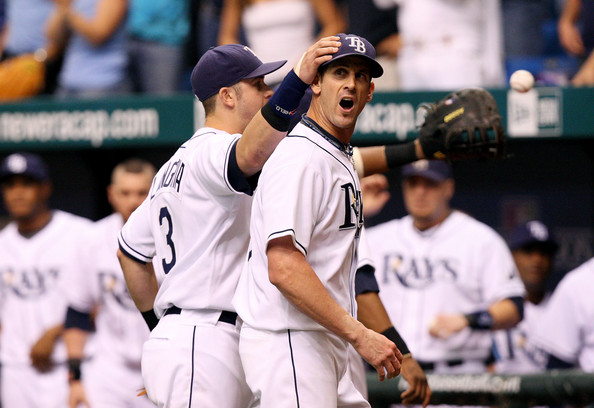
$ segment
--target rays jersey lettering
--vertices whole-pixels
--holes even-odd
[[[11,268],[6,269],[1,272],[2,282],[3,286],[7,288],[20,298],[26,299],[37,298],[51,291],[56,286],[60,276],[60,269],[53,267],[42,269],[34,267],[30,269],[16,271]]]
[[[133,311],[137,310],[135,305],[129,293],[124,279],[116,273],[112,272],[100,271],[97,276],[99,280],[99,287],[101,292],[101,296],[107,301],[107,299],[112,299],[124,309]]]
[[[167,168],[163,173],[160,179],[155,178],[152,184],[156,183],[153,194],[151,198],[159,191],[164,188],[169,188],[173,190],[177,193],[181,192],[180,191],[181,185],[185,167],[185,165],[181,159],[177,160],[177,161],[170,163]]]
[[[389,283],[391,279],[397,279],[403,286],[413,289],[424,289],[436,283],[451,282],[456,282],[460,274],[456,271],[456,260],[452,259],[430,259],[425,257],[419,258],[408,258],[401,254],[394,253],[384,255],[381,278],[383,283]]]
[[[352,183],[346,183],[341,186],[342,193],[344,196],[345,215],[344,222],[339,226],[339,230],[344,230],[357,228],[356,237],[359,236],[361,228],[363,225],[363,215],[362,206],[361,191],[356,189]]]

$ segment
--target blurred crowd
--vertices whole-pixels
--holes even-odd
[[[133,92],[163,94],[189,90],[189,73],[201,54],[211,46],[238,42],[246,44],[262,59],[288,59],[286,67],[268,79],[270,86],[274,88],[312,40],[332,33],[351,32],[369,38],[378,51],[382,65],[387,72],[376,84],[379,90],[448,90],[467,86],[504,87],[510,74],[517,69],[526,69],[534,74],[538,85],[583,86],[594,85],[594,3],[590,0],[493,0],[471,1],[414,0],[130,0],[1,0],[0,22],[2,26],[0,49],[3,64],[15,57],[29,55],[43,62],[46,86],[32,93],[54,94],[58,97],[91,97]]]

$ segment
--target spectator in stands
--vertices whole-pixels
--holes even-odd
[[[405,205],[409,215],[369,228],[367,234],[381,299],[392,322],[408,345],[412,354],[423,369],[440,374],[485,372],[491,349],[491,336],[489,331],[513,327],[522,319],[523,287],[518,275],[510,252],[504,241],[495,231],[464,213],[450,208],[450,202],[454,193],[454,181],[451,166],[441,161],[421,160],[402,167],[402,188]]]
[[[582,63],[579,70],[570,82],[576,86],[594,86],[594,0],[566,0],[558,23],[558,30],[560,42],[564,49],[582,59]]]
[[[5,207],[12,220],[0,233],[0,317],[2,328],[0,339],[0,347],[2,386],[0,394],[1,405],[6,408],[62,408],[67,406],[67,370],[65,349],[61,337],[67,304],[64,293],[71,280],[69,273],[78,239],[90,225],[90,221],[78,216],[50,208],[49,204],[52,188],[46,163],[39,156],[26,153],[14,153],[5,158],[0,165],[0,183]]]
[[[44,30],[53,8],[53,2],[49,0],[3,0],[4,17],[0,39],[0,53],[2,61],[15,57],[34,53],[39,49],[38,56],[41,60],[45,58],[46,69],[44,93],[50,93],[54,91],[61,62],[59,49],[52,48]]]
[[[185,48],[190,28],[190,21],[189,2],[185,0],[130,0],[130,7],[128,15],[127,27],[128,37],[127,43],[129,60],[130,78],[134,91],[163,94],[175,92],[180,89],[184,59]]]
[[[536,328],[550,297],[547,288],[553,269],[554,255],[559,246],[551,236],[547,227],[541,221],[530,221],[516,226],[511,232],[508,243],[518,270],[526,291],[524,299],[524,318],[516,327],[506,330],[495,331],[494,336],[495,371],[504,374],[521,374],[541,371],[545,369],[547,358],[532,345],[529,338]]]
[[[284,67],[268,75],[266,79],[268,85],[273,88],[281,82],[284,77],[297,63],[303,53],[316,39],[336,34],[344,31],[346,24],[340,10],[334,0],[284,0],[260,1],[224,0],[219,35],[219,45],[233,43],[239,43],[239,28],[243,27],[247,45],[263,60],[271,60],[284,59],[288,61]],[[318,33],[317,24],[321,27]]]
[[[556,288],[533,334],[534,341],[537,346],[548,353],[547,369],[564,368],[578,368],[585,371],[594,372],[594,300],[592,296],[592,289],[594,285],[594,258],[592,258],[563,277]]]
[[[374,0],[376,5],[383,8],[398,5],[398,27],[403,47],[398,53],[399,81],[403,90],[452,90],[469,86],[495,87],[504,86],[504,63],[501,12],[500,0],[471,1],[413,0]]]
[[[124,24],[128,7],[128,0],[57,0],[47,28],[49,40],[56,44],[65,44],[64,59],[58,82],[59,87],[58,96],[97,97],[129,91],[126,73],[127,65],[125,29]]]

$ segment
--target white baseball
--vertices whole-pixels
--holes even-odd
[[[534,86],[535,80],[533,75],[529,71],[525,70],[517,70],[511,75],[510,80],[510,84],[511,88],[518,92],[524,93],[530,90]]]

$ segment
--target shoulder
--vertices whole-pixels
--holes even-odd
[[[404,228],[405,228],[411,224],[410,218],[411,217],[407,216],[399,219],[394,219],[374,226],[367,229],[367,235],[369,240],[378,239],[380,240],[385,239],[385,235],[395,235],[402,232]]]
[[[91,227],[93,223],[90,219],[77,215],[60,210],[54,210],[53,215],[54,220],[58,223],[62,225],[66,225],[70,227],[87,228]]]
[[[565,275],[559,283],[558,288],[554,291],[570,291],[571,293],[575,293],[574,291],[581,289],[590,291],[594,283],[594,258],[591,259],[569,272]]]
[[[489,241],[493,241],[493,240],[506,244],[500,234],[491,227],[466,213],[458,210],[454,210],[449,218],[449,222],[452,227],[469,237],[478,242]]]

